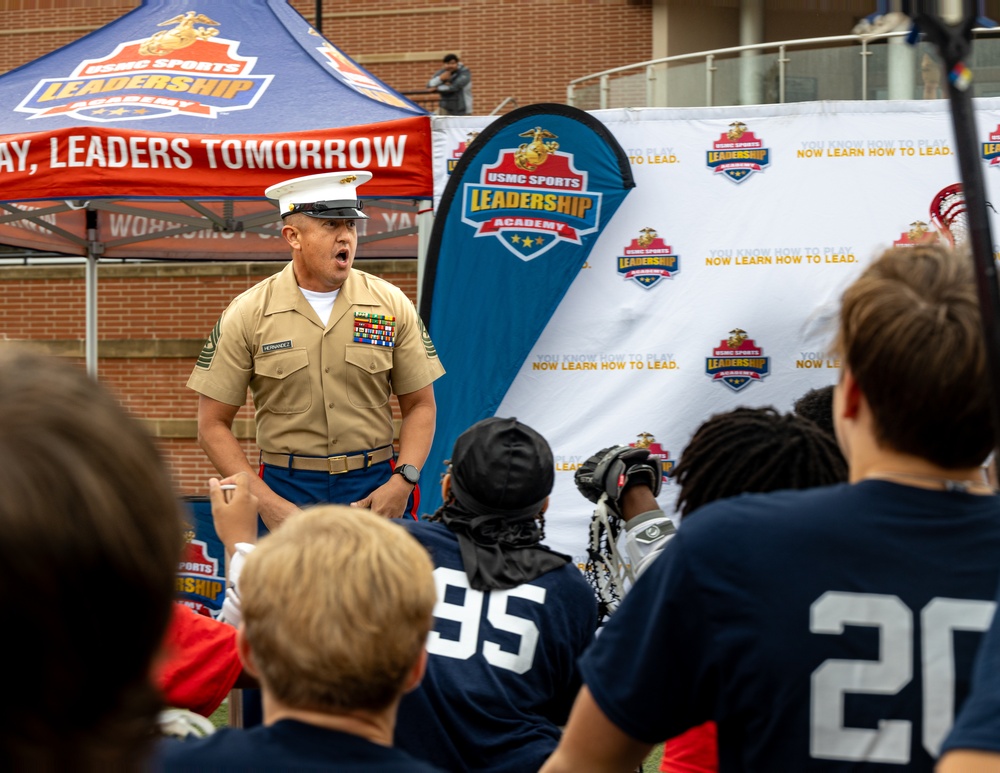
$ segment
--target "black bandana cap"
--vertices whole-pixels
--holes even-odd
[[[554,484],[554,462],[550,446],[538,432],[512,418],[491,417],[478,422],[460,435],[455,444],[451,458],[451,484],[456,499],[470,512],[477,515],[497,514],[509,518],[538,515]]]

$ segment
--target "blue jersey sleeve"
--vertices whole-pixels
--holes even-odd
[[[686,559],[684,533],[682,529],[638,581],[581,661],[583,679],[598,705],[609,719],[629,736],[647,743],[656,743],[712,718],[709,697],[715,690],[716,681],[711,661],[709,633],[698,586]]]
[[[954,749],[963,749],[1000,752],[1000,614],[995,614],[991,626],[980,646],[976,660],[971,694],[963,706],[950,733],[942,746],[942,753]],[[998,588],[997,601],[1000,606],[1000,588]]]

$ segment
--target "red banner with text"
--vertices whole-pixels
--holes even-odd
[[[0,141],[0,180],[4,200],[15,201],[60,198],[84,199],[94,197],[162,197],[166,198],[261,197],[266,187],[289,178],[335,170],[363,169],[372,171],[373,179],[364,187],[366,196],[420,197],[432,188],[431,150],[426,117],[416,117],[354,127],[272,135],[209,135],[160,133],[108,127],[83,127],[5,136]]]

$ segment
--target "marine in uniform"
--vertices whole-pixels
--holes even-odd
[[[436,419],[433,384],[445,371],[412,303],[398,287],[352,267],[357,246],[356,220],[367,218],[356,189],[371,178],[371,172],[358,171],[349,173],[326,173],[293,179],[268,188],[265,195],[278,200],[283,222],[281,233],[291,249],[291,262],[280,272],[260,282],[233,300],[214,328],[186,385],[199,393],[198,432],[200,444],[222,476],[249,471],[264,525],[272,529],[297,507],[320,502],[351,503],[390,517],[402,517],[430,448]],[[232,431],[233,420],[245,401],[248,387],[253,396],[260,461],[259,479]],[[390,395],[396,393],[402,417],[398,458],[394,458]]]

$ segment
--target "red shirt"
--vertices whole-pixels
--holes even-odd
[[[175,603],[173,616],[164,639],[162,659],[156,681],[169,706],[188,709],[207,717],[219,707],[235,683],[242,670],[236,644],[236,629],[207,616],[201,615],[181,603]]]
[[[684,733],[671,739],[666,742],[660,769],[663,773],[716,773],[719,769],[717,746],[717,728],[715,723],[711,721],[690,729]]]

